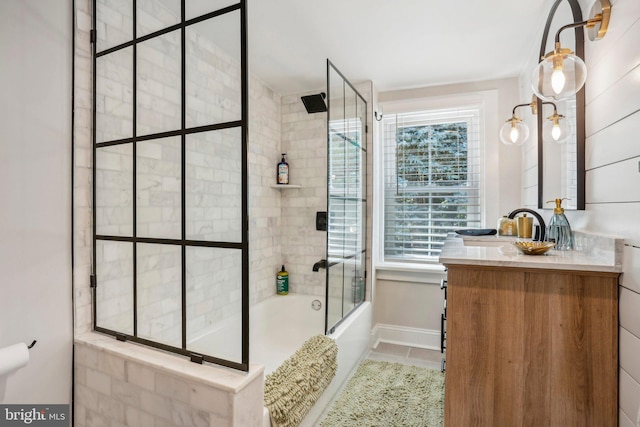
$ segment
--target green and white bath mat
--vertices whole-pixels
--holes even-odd
[[[299,425],[315,402],[335,376],[337,368],[337,358],[338,348],[335,340],[323,335],[318,335],[310,338],[289,358],[279,367],[265,378],[264,393],[264,404],[269,410],[272,427],[294,427]]]
[[[361,363],[356,372],[320,424],[321,427],[393,427],[439,427],[443,426],[444,406],[444,373],[436,370],[394,363],[366,360]]]

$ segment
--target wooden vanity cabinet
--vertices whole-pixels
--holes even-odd
[[[503,427],[531,426],[536,427],[617,427],[618,405],[618,273],[611,273],[494,267],[471,265],[448,265],[447,363],[445,393],[445,427],[468,427],[472,426]]]

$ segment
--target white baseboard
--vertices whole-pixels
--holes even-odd
[[[381,342],[406,346],[436,350],[440,350],[440,337],[441,335],[439,330],[433,330],[400,326],[383,324],[378,323],[373,328],[371,332],[371,344],[374,349]]]

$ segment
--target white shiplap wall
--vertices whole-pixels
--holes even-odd
[[[586,91],[586,209],[584,213],[568,212],[569,220],[578,228],[590,231],[621,236],[625,238],[624,266],[620,289],[620,364],[619,427],[637,426],[640,406],[640,305],[640,209],[640,145],[637,140],[640,126],[640,3],[636,0],[613,0],[612,16],[608,32],[602,40],[594,42],[586,41],[585,54],[588,71]],[[523,181],[523,198],[532,193],[525,171]],[[579,0],[586,17],[592,0]],[[529,76],[529,70],[524,70],[521,77],[521,89],[525,86]]]
[[[640,404],[640,270],[640,228],[637,223],[640,216],[640,146],[637,135],[640,119],[640,2],[633,0],[616,0],[613,4],[610,28],[605,38],[597,42],[586,42],[585,53],[588,70],[588,77],[586,89],[586,228],[595,231],[602,231],[623,236],[626,242],[624,271],[620,291],[620,347],[619,426],[636,426]],[[581,0],[582,10],[588,10],[589,2]]]

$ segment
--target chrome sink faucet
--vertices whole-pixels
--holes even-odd
[[[536,211],[526,208],[519,208],[512,211],[508,214],[508,218],[513,219],[519,213],[529,213],[537,219],[538,223],[538,229],[536,229],[533,240],[541,241],[545,241],[546,233],[546,227],[545,223],[543,219]]]

